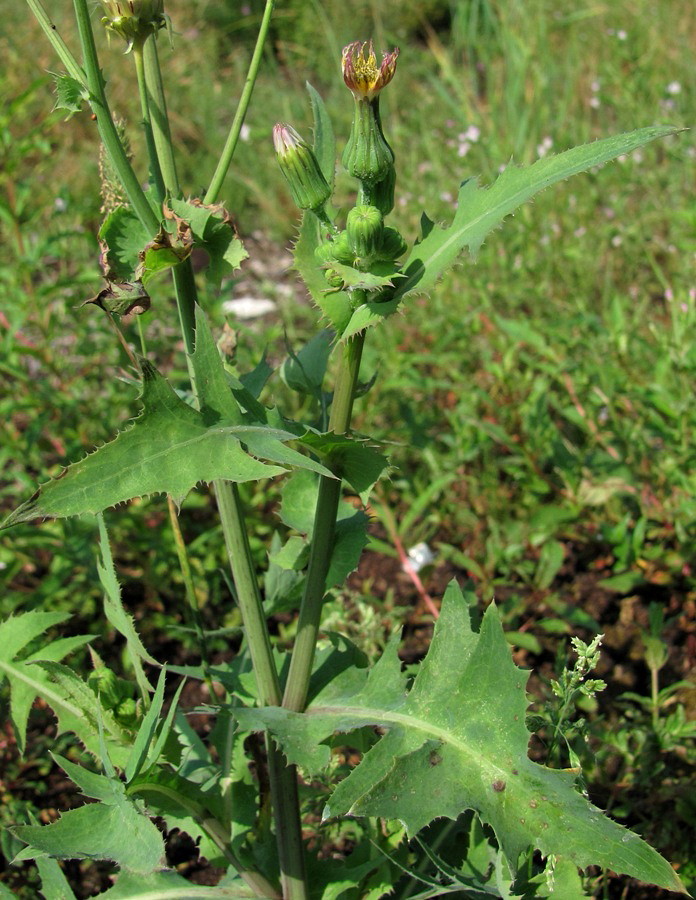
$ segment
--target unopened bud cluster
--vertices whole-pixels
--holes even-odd
[[[354,290],[364,294],[358,279],[343,270],[346,280],[341,276],[341,266],[380,276],[382,286],[372,299],[387,299],[389,279],[399,271],[398,259],[407,251],[406,243],[397,230],[384,224],[384,219],[393,209],[396,177],[393,152],[383,132],[379,110],[379,94],[394,77],[399,49],[384,54],[379,65],[371,42],[353,42],[342,51],[342,72],[344,81],[354,97],[354,114],[350,135],[342,157],[344,168],[360,182],[357,205],[347,214],[345,230],[338,231],[324,208],[332,193],[311,147],[288,125],[276,125],[273,131],[275,149],[281,169],[288,183],[295,203],[301,210],[312,210],[326,227],[325,240],[316,250],[317,263],[323,268],[329,288]]]

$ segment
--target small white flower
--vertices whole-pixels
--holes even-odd
[[[616,31],[616,35],[617,39],[621,41],[625,41],[627,38],[627,31],[623,29],[620,29]]]
[[[585,235],[587,230],[585,226],[581,226],[575,230],[573,235],[577,238],[579,238]]]
[[[545,157],[553,145],[553,140],[549,136],[545,136],[542,140],[540,144],[536,148],[538,157],[541,158]]]
[[[594,109],[600,108],[601,104],[600,98],[596,96],[592,96],[589,101],[589,106]]]
[[[440,199],[445,202],[452,202],[454,198],[452,194],[448,191],[447,191],[440,193]]]
[[[677,81],[672,81],[667,85],[666,89],[666,93],[675,96],[681,93],[682,88],[681,84]]]
[[[249,139],[251,130],[248,124],[244,123],[241,127],[240,132],[240,139],[246,143]]]
[[[459,157],[463,157],[467,155],[471,148],[471,144],[467,141],[463,141],[459,145],[457,153]]]
[[[473,144],[479,140],[481,133],[480,128],[475,125],[470,125],[466,130],[464,134],[464,139],[472,142]]]
[[[224,301],[222,305],[223,312],[234,315],[239,319],[253,319],[270,313],[276,311],[276,305],[272,300],[247,296]]]
[[[616,236],[612,237],[611,242],[612,246],[616,248],[622,245],[623,241],[623,238],[619,235],[614,235]]]

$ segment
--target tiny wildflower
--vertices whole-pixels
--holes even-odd
[[[364,42],[356,41],[346,46],[342,53],[342,68],[344,82],[357,100],[364,99],[373,100],[392,79],[395,73],[399,49],[395,48],[391,53],[384,53],[382,61],[378,68],[372,41]]]
[[[681,84],[677,81],[671,81],[666,87],[666,93],[670,95],[675,96],[681,93],[682,88]]]
[[[553,141],[551,137],[547,136],[542,139],[540,144],[536,148],[538,158],[544,158],[553,145]]]
[[[458,145],[457,155],[460,157],[463,157],[467,155],[471,148],[471,144],[467,141],[464,141]]]

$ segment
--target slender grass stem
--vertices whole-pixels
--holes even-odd
[[[74,7],[82,51],[86,83],[90,93],[90,103],[95,114],[100,135],[110,160],[123,186],[131,206],[145,228],[154,235],[159,230],[160,222],[147,200],[118,135],[107,101],[92,30],[87,0],[74,0]]]
[[[142,123],[146,144],[151,175],[153,179],[155,192],[160,205],[165,197],[165,188],[157,150],[153,133],[149,99],[144,66],[143,47],[142,43],[135,42],[132,52],[135,64],[142,118]]]
[[[55,51],[67,71],[68,75],[86,87],[87,81],[85,73],[59,34],[55,25],[39,0],[26,0],[27,4]]]
[[[304,711],[314,656],[335,530],[335,524],[341,493],[341,480],[322,476],[320,481],[308,570],[300,610],[297,636],[291,660],[282,706],[298,712]],[[348,432],[364,343],[365,331],[346,341],[342,348],[343,355],[335,389],[328,430],[340,434]]]
[[[251,97],[258,72],[275,2],[275,0],[266,0],[265,7],[256,43],[243,89],[238,104],[225,144],[204,200],[205,204],[211,204],[217,201],[226,175],[234,155]]]
[[[143,55],[149,107],[151,115],[151,126],[158,157],[165,184],[173,196],[180,196],[180,188],[170,129],[163,83],[159,61],[156,34],[146,40],[143,50]]]

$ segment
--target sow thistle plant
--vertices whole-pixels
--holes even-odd
[[[223,364],[190,267],[193,248],[204,248],[211,259],[205,277],[216,287],[247,255],[219,198],[260,62],[273,4],[267,3],[245,90],[206,195],[188,200],[178,180],[156,43],[167,18],[160,2],[106,2],[105,27],[125,40],[135,62],[150,175],[146,191],[132,166],[127,138],[110,113],[85,0],[74,0],[83,63],[75,59],[37,0],[27,0],[67,70],[57,81],[58,102],[72,112],[91,104],[108,160],[122,187],[99,232],[105,287],[92,301],[113,318],[147,310],[160,273],[172,272],[191,388],[188,398],[178,395],[145,354],[145,327],[141,328],[141,413],[129,428],[40,488],[5,520],[5,527],[48,517],[96,515],[105,618],[125,641],[131,677],[106,667],[91,636],[49,639],[45,633],[65,621],[66,614],[31,610],[0,625],[0,671],[10,685],[12,724],[23,752],[30,708],[38,696],[51,706],[59,732],[71,732],[86,752],[84,766],[57,755],[53,758],[92,803],[64,812],[53,825],[17,824],[10,831],[26,845],[15,860],[36,860],[46,897],[74,897],[58,859],[101,860],[115,865],[110,897],[185,897],[348,898],[466,896],[582,897],[581,869],[596,865],[680,892],[684,888],[670,865],[641,839],[600,812],[577,788],[575,774],[535,763],[528,757],[526,674],[514,666],[494,603],[486,609],[476,632],[468,614],[475,601],[453,581],[444,595],[428,655],[414,670],[403,671],[395,636],[374,665],[345,635],[317,645],[325,596],[354,570],[367,539],[364,505],[374,484],[387,473],[388,460],[369,438],[351,433],[352,404],[367,387],[359,382],[362,347],[372,327],[394,327],[393,312],[413,296],[429,292],[466,249],[473,257],[488,234],[519,206],[544,188],[674,132],[671,127],[650,127],[569,150],[525,168],[510,167],[486,190],[472,178],[461,184],[455,218],[445,227],[423,215],[415,242],[386,223],[394,204],[397,162],[379,113],[380,94],[397,74],[397,49],[378,58],[371,42],[350,44],[343,53],[341,74],[355,101],[353,124],[342,155],[343,166],[356,181],[356,205],[342,218],[331,205],[336,157],[333,126],[319,94],[309,87],[315,139],[308,144],[289,125],[277,124],[272,134],[280,166],[302,217],[294,264],[332,333],[338,365],[326,430],[291,419],[259,398],[263,377],[232,374]],[[180,668],[151,656],[122,602],[103,511],[133,498],[166,493],[174,510],[199,483],[212,484],[244,630],[244,645],[228,662],[210,664],[203,628],[198,628],[202,664]],[[238,483],[284,478],[279,516],[283,535],[274,537],[263,589],[253,562]],[[218,887],[193,886],[165,864],[165,841],[153,818],[189,834],[210,863],[227,869]],[[211,701],[202,709],[216,721],[205,739],[194,731],[180,702],[184,677],[207,682]],[[267,620],[273,612],[299,608],[295,645],[286,655],[273,646]],[[328,357],[314,337],[291,362],[322,389]],[[355,848],[341,859],[322,859],[308,850],[307,833],[317,842],[348,833]],[[85,677],[63,660],[89,642],[93,671]],[[178,540],[187,595],[194,598],[183,541]],[[321,809],[323,825],[307,814]]]

